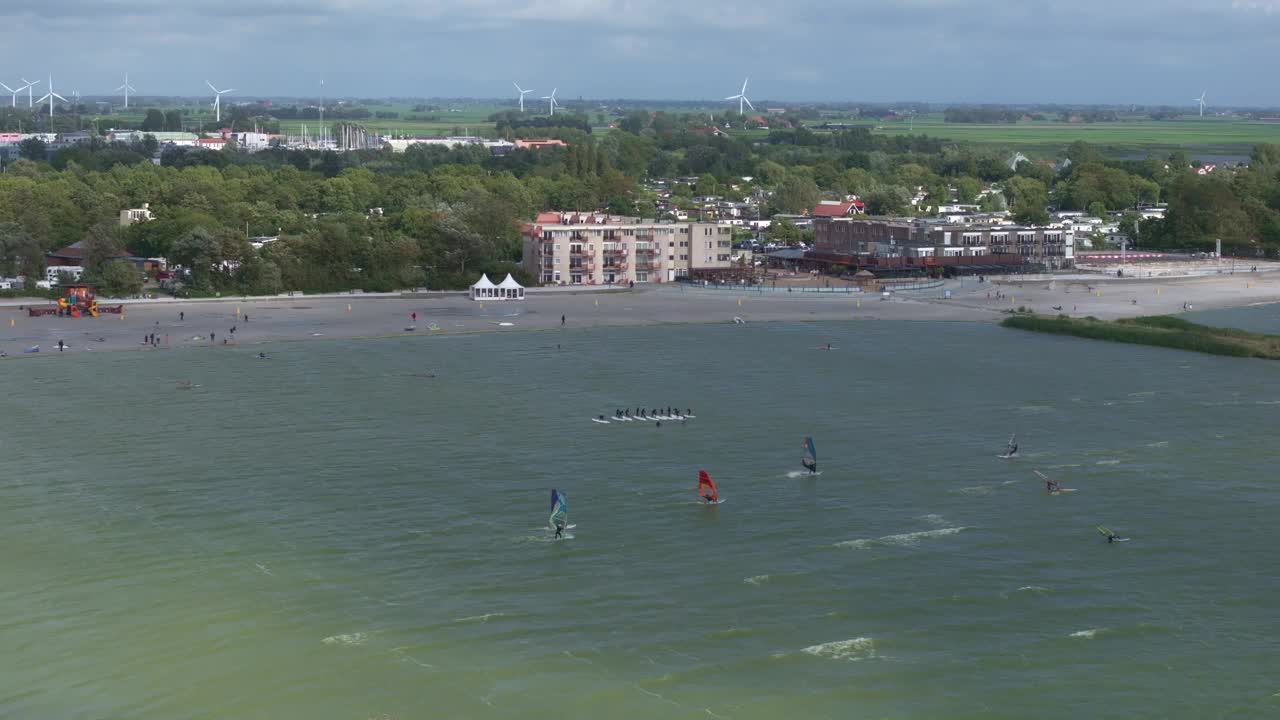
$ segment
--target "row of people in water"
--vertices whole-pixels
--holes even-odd
[[[658,419],[681,419],[694,416],[692,409],[688,408],[682,413],[678,407],[668,407],[652,409],[636,408],[633,413],[631,408],[615,410],[614,419],[630,418],[643,420]]]

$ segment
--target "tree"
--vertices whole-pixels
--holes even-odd
[[[42,139],[35,137],[31,137],[18,143],[19,152],[22,158],[33,161],[44,161],[47,156],[47,145]]]
[[[218,253],[218,244],[207,230],[201,226],[192,229],[172,243],[169,258],[171,262],[188,270],[190,274],[190,283],[192,287],[202,290],[211,289],[211,274],[214,263],[220,260]]]
[[[180,132],[182,129],[182,116],[179,110],[169,110],[164,113],[163,130],[167,132]]]
[[[148,132],[163,131],[165,124],[165,116],[159,109],[151,108],[146,111],[145,116],[141,124],[140,129],[144,132]]]
[[[118,227],[104,222],[92,226],[83,239],[83,248],[82,263],[86,275],[96,277],[107,263],[119,257],[124,252],[117,236]]]
[[[43,277],[45,269],[44,253],[38,241],[20,225],[10,222],[0,223],[0,276],[7,277],[21,276],[25,278]]]
[[[982,190],[982,183],[977,179],[972,177],[964,176],[955,179],[954,183],[957,193],[957,198],[959,202],[969,204],[975,202],[979,194]]]
[[[129,261],[121,259],[115,259],[102,264],[95,276],[99,293],[104,295],[117,297],[134,295],[140,292],[143,284],[141,274]]]
[[[1089,204],[1087,211],[1090,216],[1106,219],[1107,215],[1107,209],[1105,204],[1099,201],[1095,201]]]
[[[1043,224],[1048,222],[1049,218],[1046,209],[1048,202],[1047,190],[1044,183],[1034,178],[1016,176],[1004,182],[1004,194],[1013,213],[1016,222],[1027,224]]]
[[[792,175],[788,175],[779,186],[772,199],[772,204],[779,212],[796,214],[806,212],[815,207],[820,197],[819,189],[813,180]]]

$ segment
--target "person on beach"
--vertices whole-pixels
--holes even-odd
[[[180,311],[179,316],[180,314],[180,321],[184,321],[185,317],[185,313],[184,311]]]
[[[58,343],[59,351],[62,352],[64,351],[64,341],[60,339],[59,338]]]
[[[247,324],[249,320],[247,313],[242,316],[243,321]]]
[[[211,331],[210,336],[210,341],[212,344],[215,340],[215,333]]]
[[[563,328],[564,327],[566,323],[566,316],[562,314],[561,320],[561,324]]]

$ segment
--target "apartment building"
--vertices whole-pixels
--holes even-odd
[[[913,218],[815,218],[815,251],[831,255],[866,255],[896,257],[971,257],[993,255],[1015,255],[1023,258],[1023,262],[1055,269],[1068,268],[1074,265],[1074,236],[1071,226],[1022,226],[1010,224],[953,224],[936,220]]]
[[[684,277],[731,268],[732,227],[710,223],[670,223],[605,215],[549,212],[540,214],[535,221],[524,226],[522,266],[545,285],[586,285],[671,282]]]

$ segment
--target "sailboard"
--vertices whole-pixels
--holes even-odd
[[[1049,492],[1053,495],[1058,495],[1062,493],[1069,493],[1077,491],[1073,488],[1066,488],[1062,487],[1055,482],[1055,488]],[[1047,483],[1051,482],[1048,477],[1038,470],[1034,470],[1032,472]]]
[[[801,461],[803,466],[812,474],[816,474],[817,460],[816,451],[816,447],[811,437],[806,437],[804,441],[804,447],[805,453]]]
[[[1011,436],[1007,444],[1006,450],[1003,454],[996,456],[1002,459],[1010,459],[1016,457],[1018,448],[1016,441],[1016,433],[1011,435]]]
[[[567,504],[567,500],[564,493],[552,488],[551,495],[550,514],[548,522],[550,529],[554,532],[558,526],[564,528],[568,528]]]
[[[1116,534],[1103,526],[1096,526],[1099,533],[1113,542],[1126,542],[1130,541],[1130,538],[1123,538],[1116,536]]]
[[[697,489],[699,498],[706,504],[720,504],[722,501],[718,497],[718,493],[715,485],[709,474],[704,470],[699,470],[699,480]]]
[[[591,422],[602,424],[611,424],[609,420],[606,420],[598,418],[591,418]]]

